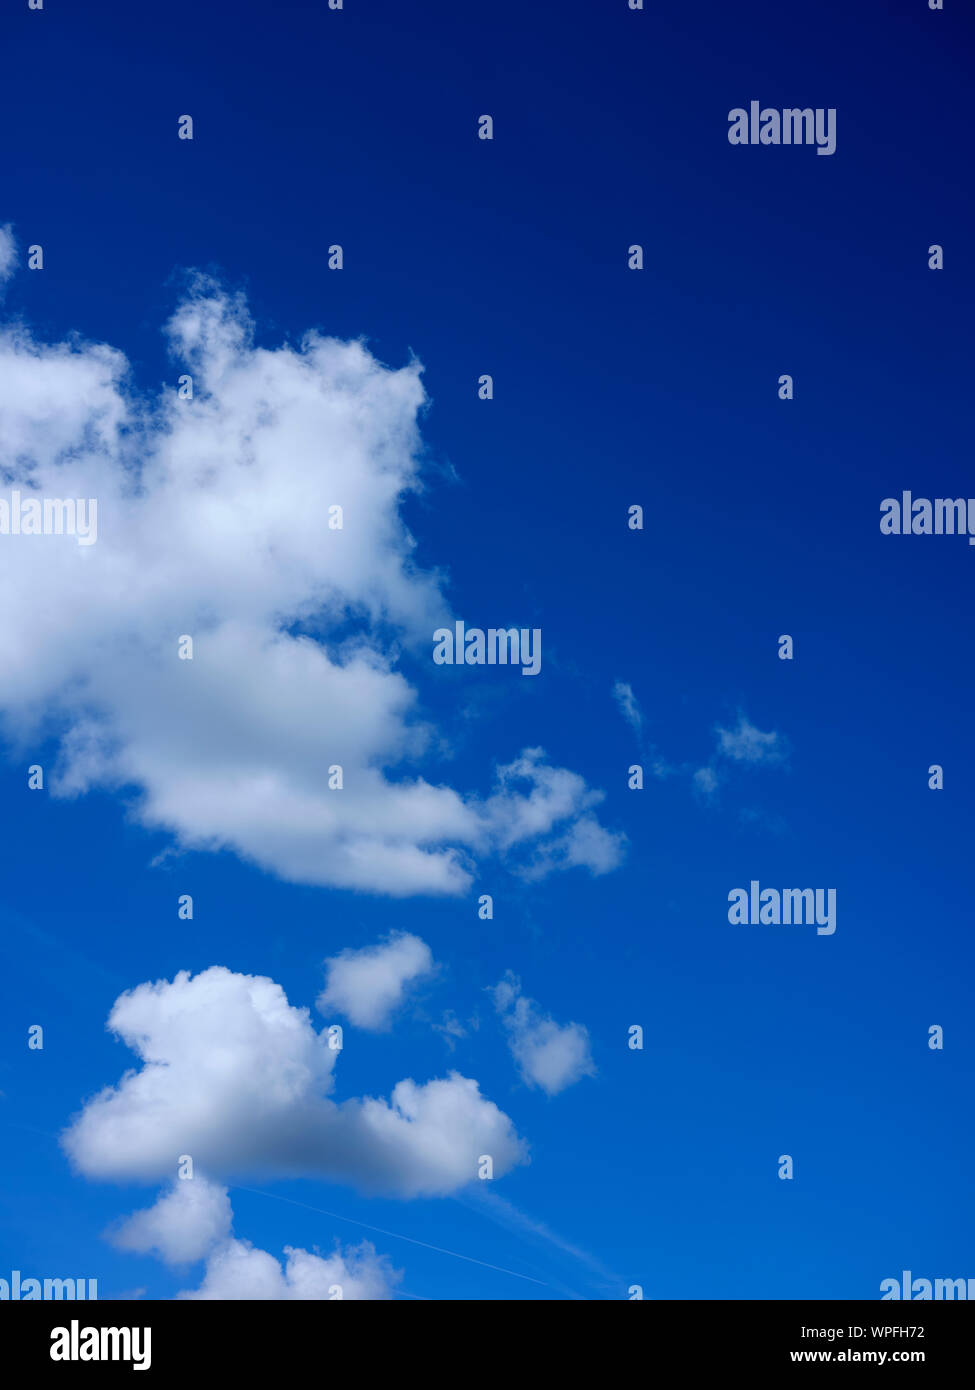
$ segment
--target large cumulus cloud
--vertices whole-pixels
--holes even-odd
[[[61,1138],[76,1169],[91,1178],[151,1181],[171,1179],[183,1154],[211,1179],[245,1175],[272,1177],[315,1176],[401,1197],[444,1195],[475,1181],[479,1156],[492,1155],[496,1177],[526,1159],[527,1152],[510,1119],[480,1092],[477,1081],[454,1072],[421,1084],[407,1077],[394,1085],[389,1099],[362,1097],[334,1100],[336,1060],[342,1055],[328,1046],[326,1031],[316,1033],[307,1009],[293,1007],[275,981],[213,967],[195,976],[181,971],[173,980],[142,984],[116,1000],[108,1025],[138,1056],[142,1065],[90,1099]]]
[[[175,381],[150,402],[134,391],[124,355],[107,346],[75,341],[43,345],[18,322],[0,328],[0,478],[4,487],[47,497],[97,498],[97,543],[81,546],[70,536],[2,536],[0,566],[6,616],[0,632],[0,714],[6,736],[28,748],[44,733],[56,736],[60,755],[49,784],[57,795],[77,795],[97,786],[126,792],[143,824],[169,832],[183,848],[225,848],[287,879],[395,894],[462,892],[469,886],[476,857],[500,852],[532,875],[579,865],[601,874],[618,863],[623,839],[600,825],[592,809],[601,798],[581,778],[513,748],[490,795],[462,792],[421,774],[420,766],[439,742],[396,658],[403,649],[429,655],[433,630],[452,617],[437,574],[420,571],[399,507],[420,484],[418,414],[425,400],[419,364],[386,368],[363,345],[309,333],[299,344],[259,348],[244,302],[197,277],[168,326]],[[178,398],[177,374],[193,376],[193,399]],[[194,660],[177,659],[178,638],[194,637]],[[328,769],[343,766],[343,789],[329,789]],[[328,527],[335,506],[342,507],[343,528]],[[4,232],[0,274],[13,244]]]

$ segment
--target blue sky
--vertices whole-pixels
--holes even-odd
[[[328,1254],[366,1239],[402,1273],[394,1296],[424,1298],[649,1298],[873,1298],[888,1275],[970,1276],[971,1258],[970,623],[974,553],[961,537],[880,535],[882,498],[969,496],[970,116],[970,16],[912,3],[651,7],[635,14],[622,3],[470,7],[347,0],[346,7],[212,3],[184,16],[154,3],[6,15],[0,222],[10,226],[20,266],[5,285],[3,353],[75,340],[79,371],[103,342],[126,356],[128,379],[62,380],[50,348],[37,347],[38,397],[9,369],[0,392],[0,448],[6,481],[35,456],[105,499],[93,570],[56,538],[0,537],[9,610],[1,660],[3,856],[0,1272],[98,1277],[100,1296],[169,1298],[204,1282],[205,1258],[181,1266],[115,1245],[103,1234],[165,1189],[136,1154],[125,1173],[110,1136],[83,1172],[58,1140],[85,1103],[139,1061],[104,1025],[124,990],[212,967],[274,981],[314,1027],[346,1027],[331,1100],[389,1096],[400,1079],[473,1078],[531,1152],[501,1176],[431,1195],[385,1195],[327,1173],[295,1177],[238,1154],[207,1175],[229,1187],[236,1238],[281,1259],[286,1245]],[[388,664],[362,708],[409,688],[428,737],[387,774],[453,790],[439,847],[465,866],[459,892],[407,890],[377,863],[352,887],[308,839],[300,788],[314,758],[345,762],[341,705],[331,744],[298,691],[308,671],[196,656],[204,687],[176,755],[170,699],[152,673],[191,614],[206,634],[214,616],[290,637],[306,630],[338,664],[354,631]],[[266,556],[260,518],[241,531],[229,464],[198,532],[184,528],[199,466],[230,455],[255,390],[286,426],[299,380],[234,379],[237,396],[207,435],[173,404],[178,367],[162,330],[181,303],[213,302],[216,284],[246,297],[258,351],[298,345],[307,331],[367,344],[380,385],[350,356],[346,384],[316,367],[340,404],[307,436],[307,453],[267,456],[284,517]],[[414,983],[383,1033],[316,1011],[328,958],[373,947],[394,932],[423,940],[439,969]],[[592,1072],[549,1092],[521,1070],[491,991],[512,970],[539,1019],[586,1030]],[[370,567],[347,611],[309,530],[291,558],[287,531],[356,476],[382,525],[369,534]],[[291,760],[282,801],[246,829],[265,862],[241,850],[234,796],[206,808],[213,849],[193,846],[202,784],[265,745]],[[432,664],[429,605],[473,625],[541,628],[542,672]],[[505,833],[524,806],[497,788],[495,772],[535,747],[574,776],[570,813],[510,847]],[[837,151],[729,145],[727,113],[754,98],[771,107],[836,107]],[[727,893],[750,882],[837,890],[837,929],[729,925]],[[179,436],[176,493],[152,492],[134,523],[107,483],[109,462],[140,463]],[[151,402],[169,402],[94,458],[83,408]],[[58,796],[68,736],[94,714],[110,746],[90,752],[88,791]],[[774,734],[767,758],[719,756],[720,730]],[[594,815],[604,837],[595,860],[565,850],[562,836]],[[376,461],[389,446],[403,487],[387,498]],[[426,400],[415,410],[399,401],[417,359]],[[267,696],[238,709],[219,677]],[[612,693],[621,682],[639,704],[637,731]],[[407,809],[392,837],[402,845],[427,804]],[[27,765],[51,770],[45,791],[27,791]],[[475,138],[481,113],[495,116],[494,141]],[[719,779],[708,797],[692,774],[709,766]],[[44,245],[43,271],[25,268],[29,245]],[[627,769],[646,765],[645,789],[628,790]],[[494,920],[477,919],[478,894],[494,896]],[[180,114],[193,114],[194,141],[176,139]],[[194,895],[194,921],[176,920],[182,893]],[[208,291],[186,286],[193,268],[215,277]],[[645,269],[626,269],[630,244],[644,246]],[[945,270],[928,270],[930,244],[944,245]],[[480,374],[493,374],[495,399],[476,398]],[[794,636],[795,660],[777,659],[781,633]],[[780,374],[794,376],[795,400],[778,400]],[[795,1180],[777,1178],[779,1155],[793,1155]],[[626,528],[631,504],[645,507],[644,530]],[[40,1023],[44,1050],[27,1050],[27,1027]],[[344,269],[327,270],[330,244],[343,245]],[[362,758],[383,768],[375,732]],[[333,492],[315,491],[321,458]],[[449,1010],[465,1036],[440,1032]]]

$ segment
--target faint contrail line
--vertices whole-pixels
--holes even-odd
[[[254,1189],[233,1183],[232,1188],[282,1201],[321,1214],[356,1225],[382,1235],[404,1241],[433,1251],[444,1254],[545,1287],[550,1287],[547,1283],[527,1275],[468,1256],[381,1228],[280,1195]],[[14,1121],[6,1121],[9,1125],[42,1135],[56,1141],[58,1136]],[[405,1295],[411,1297],[421,1298],[421,1296]]]
[[[465,1255],[378,1227],[277,1194],[270,1193],[233,1183],[232,1188],[279,1200],[321,1214],[350,1223],[391,1238],[399,1239],[430,1250],[447,1255],[545,1287],[549,1287],[544,1281]]]

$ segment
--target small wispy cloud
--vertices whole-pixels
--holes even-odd
[[[17,261],[17,247],[10,223],[0,227],[0,285],[7,281],[14,273]]]
[[[643,716],[642,711],[630,684],[622,681],[616,681],[613,687],[613,696],[619,706],[623,716],[633,729],[638,738],[642,738],[643,724]]]
[[[561,1025],[540,1010],[535,1001],[523,995],[519,978],[510,971],[489,992],[508,1034],[509,1046],[523,1080],[553,1096],[586,1076],[594,1076],[596,1070],[592,1059],[588,1031],[583,1025],[573,1022]]]
[[[777,731],[763,731],[751,722],[740,709],[733,729],[716,725],[717,745],[709,765],[698,768],[693,775],[694,790],[707,802],[716,801],[718,788],[724,777],[722,766],[729,764],[785,767],[789,751],[787,740]]]
[[[456,1046],[455,1040],[468,1037],[468,1031],[457,1017],[453,1010],[444,1010],[442,1022],[432,1024],[433,1030],[441,1034],[452,1052]]]
[[[380,944],[357,950],[347,949],[326,961],[326,984],[317,1001],[318,1012],[326,1014],[333,1010],[343,1014],[354,1024],[367,1030],[384,1031],[388,1029],[393,1015],[403,1002],[413,983],[437,973],[430,948],[416,935],[400,932],[391,934]]]
[[[694,771],[692,779],[695,791],[706,800],[713,800],[716,794],[719,780],[718,775],[713,766],[704,766]]]
[[[724,777],[723,764],[783,766],[788,762],[789,746],[784,736],[775,731],[763,731],[751,722],[742,710],[738,711],[737,724],[731,728],[715,725],[717,744],[709,762],[701,767],[691,763],[673,764],[666,759],[645,738],[646,722],[642,708],[629,682],[617,680],[612,687],[612,695],[622,715],[636,736],[644,765],[659,779],[675,775],[688,777],[695,793],[707,802],[714,802]]]
[[[718,738],[718,756],[738,762],[769,765],[782,763],[786,760],[788,752],[785,741],[779,733],[772,731],[764,732],[751,723],[743,713],[739,710],[737,726],[731,730],[716,726]]]
[[[645,720],[642,708],[630,684],[626,682],[617,680],[612,689],[612,695],[618,706],[622,715],[635,734],[641,757],[656,777],[663,778],[682,770],[671,764],[650,744],[645,735]]]

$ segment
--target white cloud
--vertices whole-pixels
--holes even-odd
[[[0,226],[0,284],[9,279],[15,271],[17,262],[17,248],[10,224]]]
[[[693,775],[693,783],[696,790],[707,800],[712,800],[716,793],[719,782],[718,774],[713,766],[705,766],[696,770]]]
[[[339,1296],[344,1300],[383,1300],[391,1298],[402,1273],[392,1269],[386,1257],[378,1256],[369,1241],[325,1257],[285,1246],[286,1261],[284,1267],[270,1254],[242,1240],[233,1240],[218,1248],[208,1259],[203,1283],[197,1290],[180,1292],[178,1298],[188,1300],[333,1300]]]
[[[781,763],[788,756],[784,739],[776,731],[763,732],[751,723],[743,713],[739,712],[737,726],[731,730],[717,727],[719,755],[737,762],[772,764]]]
[[[307,1009],[291,1007],[281,987],[272,980],[213,967],[195,976],[181,971],[173,980],[142,984],[115,1001],[108,1027],[139,1055],[142,1065],[93,1097],[61,1137],[75,1168],[92,1178],[147,1181],[167,1178],[180,1154],[191,1154],[197,1168],[214,1179],[235,1175],[314,1176],[400,1197],[447,1195],[475,1179],[479,1155],[491,1153],[498,1177],[527,1158],[527,1150],[508,1117],[481,1094],[476,1081],[453,1072],[422,1084],[407,1078],[395,1084],[389,1100],[367,1097],[332,1100],[334,1066],[340,1056],[312,1026]]]
[[[419,777],[417,762],[440,746],[396,660],[402,650],[430,659],[432,631],[451,617],[436,574],[420,572],[399,509],[404,496],[420,487],[417,416],[425,400],[419,364],[387,369],[360,344],[308,334],[298,346],[256,347],[244,302],[197,278],[168,328],[177,374],[191,373],[195,397],[179,400],[173,383],[151,404],[132,392],[125,357],[107,346],[81,343],[42,345],[17,324],[0,330],[0,482],[48,497],[97,498],[97,544],[81,546],[71,537],[3,536],[0,559],[6,618],[0,630],[0,703],[6,736],[29,750],[44,733],[58,737],[61,756],[47,781],[56,795],[77,795],[96,787],[137,794],[131,809],[145,826],[171,833],[183,849],[226,849],[286,879],[390,894],[461,893],[472,882],[472,857],[521,849],[536,873],[581,866],[600,873],[618,862],[622,840],[601,828],[591,810],[599,798],[575,774],[547,766],[536,749],[500,769],[501,787],[485,799]],[[194,636],[194,660],[177,660],[178,637]],[[328,768],[342,765],[344,789],[329,789]],[[327,527],[332,505],[344,508],[344,529]],[[527,799],[507,784],[515,776],[534,787]]]
[[[787,739],[775,731],[764,732],[751,723],[740,710],[737,725],[732,729],[714,726],[718,738],[717,747],[710,763],[693,772],[693,786],[705,801],[715,802],[719,786],[724,781],[724,769],[720,766],[722,761],[743,764],[781,766],[787,762],[789,751]]]
[[[202,1258],[215,1246],[230,1238],[233,1214],[226,1189],[197,1174],[192,1179],[176,1180],[151,1208],[135,1213],[108,1237],[118,1249],[141,1253],[155,1253],[168,1264],[192,1263]]]
[[[528,879],[541,878],[553,870],[584,867],[596,876],[611,871],[621,862],[627,837],[606,830],[591,812],[604,798],[604,793],[590,789],[581,776],[568,770],[550,766],[544,762],[544,749],[532,748],[497,770],[497,790],[483,805],[483,813],[497,845],[504,851],[525,847],[517,872]]]
[[[430,948],[419,938],[409,933],[392,933],[383,944],[358,950],[348,949],[326,961],[326,984],[317,1001],[317,1007],[323,1015],[333,1010],[343,1013],[355,1026],[372,1030],[384,1030],[389,1027],[392,1015],[404,1000],[409,985],[434,973],[435,968]]]
[[[175,1180],[150,1209],[135,1213],[108,1237],[117,1248],[138,1253],[153,1253],[170,1265],[182,1265],[206,1259],[205,1275],[199,1289],[181,1292],[177,1298],[208,1300],[303,1300],[334,1299],[339,1288],[343,1299],[388,1299],[401,1276],[369,1242],[342,1251],[338,1246],[328,1257],[285,1246],[285,1268],[272,1255],[232,1236],[233,1215],[227,1189],[197,1174],[191,1179]]]
[[[433,1030],[441,1034],[449,1049],[454,1052],[456,1046],[455,1039],[462,1039],[468,1037],[468,1031],[457,1017],[453,1010],[444,1010],[442,1021],[431,1025]],[[476,1018],[470,1021],[470,1026],[476,1029],[477,1022]]]
[[[621,712],[639,738],[642,734],[643,724],[643,715],[639,704],[629,683],[618,681],[613,685],[613,696],[620,708]]]
[[[707,765],[695,769],[692,764],[673,765],[648,744],[644,746],[644,716],[640,705],[629,683],[618,681],[613,686],[613,697],[641,745],[642,754],[656,777],[664,778],[677,773],[690,776],[693,789],[707,801],[715,800],[722,776],[717,767],[722,758],[731,762],[773,765],[785,763],[788,756],[788,744],[783,736],[775,732],[762,732],[739,710],[737,727],[729,730],[715,725],[718,741],[716,751]]]
[[[551,1097],[586,1076],[594,1076],[596,1070],[592,1060],[588,1030],[578,1023],[558,1024],[548,1015],[541,1013],[535,1001],[522,995],[520,980],[510,970],[490,992],[508,1034],[509,1046],[522,1077],[527,1083],[541,1088]]]
[[[647,764],[655,777],[664,779],[687,770],[672,764],[660,754],[659,750],[646,739],[644,731],[645,721],[642,708],[630,684],[626,682],[618,681],[613,685],[612,694],[624,718],[635,734],[642,761]]]

